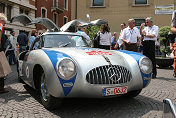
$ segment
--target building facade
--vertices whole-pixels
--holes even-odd
[[[71,0],[36,0],[36,6],[37,10],[36,13],[36,17],[49,18],[51,20],[59,27],[63,26],[64,24],[71,20]],[[42,30],[43,30],[43,27],[38,25],[37,24],[37,29]]]
[[[91,21],[97,19],[102,18],[108,21],[108,23],[111,29],[111,32],[120,32],[120,24],[124,22],[128,25],[127,22],[129,18],[134,18],[136,21],[136,26],[138,26],[139,27],[142,22],[145,22],[145,18],[148,17],[152,17],[154,22],[154,24],[158,25],[159,27],[164,26],[170,26],[172,13],[176,4],[176,0],[72,0],[72,14],[71,18],[74,19],[80,19],[88,21],[88,17],[87,19],[86,14],[90,14],[90,19]]]
[[[7,20],[8,20],[5,26],[5,34],[10,35],[10,31],[14,30],[15,32],[15,37],[17,37],[19,33],[23,30],[25,30],[28,35],[30,35],[31,30],[36,27],[34,25],[28,26],[24,26],[18,22],[10,23],[10,19],[14,16],[16,16],[20,14],[25,14],[32,18],[33,20],[35,17],[35,9],[36,11],[35,4],[35,0],[0,0],[0,12],[5,14],[7,16]]]
[[[30,36],[31,30],[37,27],[37,29],[41,30],[41,32],[45,31],[43,26],[37,25],[36,25],[24,26],[18,22],[10,23],[10,19],[14,16],[16,16],[20,14],[24,14],[28,15],[31,19],[35,19],[37,17],[49,18],[51,20],[59,27],[63,26],[66,23],[71,20],[71,0],[0,0],[0,13],[4,13],[7,17],[8,20],[6,25],[5,28],[5,33],[8,35],[10,35],[10,31],[14,30],[15,32],[15,37],[17,37],[19,33],[23,30],[25,30],[28,36]]]

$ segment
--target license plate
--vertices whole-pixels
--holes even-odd
[[[123,86],[121,87],[109,87],[103,88],[103,96],[108,96],[112,95],[123,94],[127,93],[128,86],[127,88],[127,86]]]

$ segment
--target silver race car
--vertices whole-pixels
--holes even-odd
[[[33,88],[39,90],[41,94],[41,99],[42,103],[45,107],[49,109],[53,109],[59,106],[64,98],[82,97],[91,98],[104,98],[124,96],[129,97],[134,97],[138,95],[144,87],[145,87],[149,84],[151,79],[152,63],[148,58],[141,54],[134,52],[122,50],[106,50],[95,48],[89,48],[84,38],[80,35],[75,33],[62,32],[58,32],[47,32],[36,38],[30,50],[20,53],[18,60],[18,74],[20,79]],[[39,43],[38,47],[34,49],[35,43]]]

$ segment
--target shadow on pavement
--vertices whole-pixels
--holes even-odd
[[[137,117],[141,117],[146,114],[150,112],[151,110],[158,111],[162,111],[162,109],[163,103],[159,101],[140,95],[139,95],[135,98],[130,98],[132,99],[122,97],[112,98],[99,99],[79,98],[72,98],[64,99],[63,103],[60,108],[50,111],[51,112],[56,115],[62,118],[122,118]],[[41,104],[39,95],[37,91],[26,85],[24,87],[31,96]]]
[[[162,69],[169,70],[173,70],[173,66],[168,66],[170,67],[157,67],[157,69]]]
[[[85,99],[81,98],[67,99],[66,100],[60,108],[52,111],[51,112],[63,118],[71,117],[72,118],[94,118],[92,117],[99,118],[120,118],[141,117],[152,110],[159,111],[159,110],[162,111],[162,102],[143,96],[140,95],[135,98],[128,99],[126,98],[121,97],[117,98],[97,99]]]
[[[31,96],[40,103],[41,103],[40,100],[40,96],[39,91],[36,90],[29,86],[25,84],[24,87]]]
[[[176,81],[176,78],[170,78],[160,77],[155,78],[158,79],[166,81]]]
[[[5,104],[12,100],[19,102],[26,100],[25,99],[30,97],[31,95],[27,92],[29,91],[20,91],[20,92],[15,89],[12,89],[9,85],[6,89],[10,92],[6,93],[0,94],[0,98],[3,99],[4,99],[3,105],[4,104]]]
[[[11,85],[15,83],[19,83],[18,78],[16,67],[16,65],[11,65],[11,67],[12,73],[11,73],[6,77],[5,81],[5,85]]]

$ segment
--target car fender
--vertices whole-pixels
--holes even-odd
[[[152,72],[148,73],[150,74],[145,74],[140,70],[139,66],[139,62],[142,57],[147,57],[143,55],[142,54],[130,51],[122,50],[118,51],[125,54],[126,54],[130,56],[135,60],[138,65],[138,69],[140,73],[138,73],[139,76],[140,74],[142,78],[143,88],[144,88],[150,83],[151,79]],[[131,61],[130,58],[125,58],[129,61]]]
[[[47,84],[49,93],[50,94],[53,96],[57,97],[60,96],[64,96],[64,93],[60,82],[56,73],[55,68],[52,62],[52,59],[50,58],[49,57],[44,51],[45,50],[35,50],[31,51],[29,55],[27,60],[27,64],[25,65],[28,65],[29,70],[30,74],[28,81],[29,82],[25,82],[34,88],[36,89],[38,87],[36,87],[34,82],[37,81],[33,79],[40,79],[38,78],[33,78],[33,71],[35,66],[37,65],[41,66],[45,74]]]

